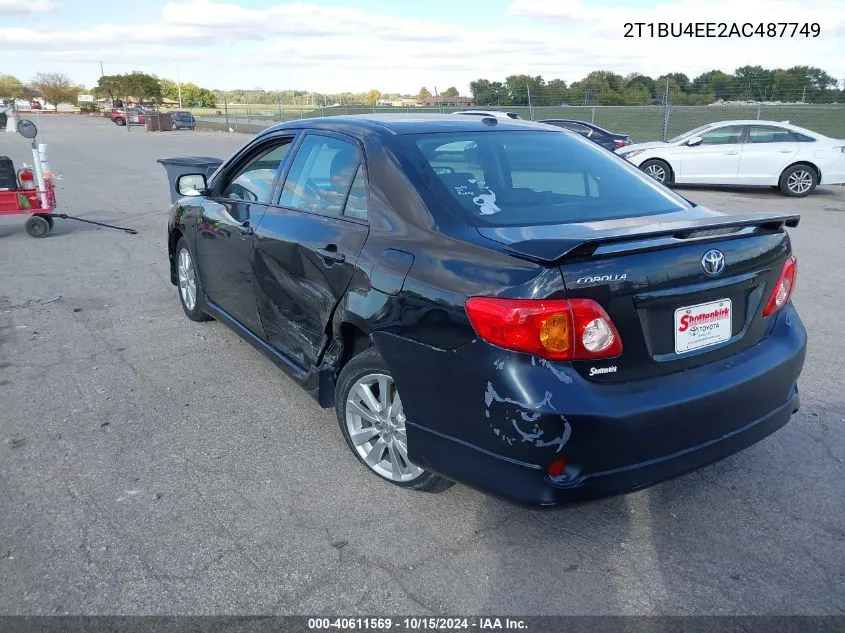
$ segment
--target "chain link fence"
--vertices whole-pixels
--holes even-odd
[[[700,106],[676,105],[617,106],[540,106],[486,107],[477,109],[514,112],[524,119],[538,121],[553,119],[571,119],[589,122],[616,133],[628,133],[634,142],[665,140],[704,124],[727,120],[752,120],[785,121],[834,138],[845,138],[845,104],[815,105],[754,103]],[[330,107],[311,109],[257,106],[225,111],[193,111],[201,127],[235,132],[256,133],[279,122],[305,118],[372,113],[447,113],[457,111],[457,108],[395,107]]]

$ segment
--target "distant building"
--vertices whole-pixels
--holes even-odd
[[[417,100],[420,105],[424,105],[428,107],[436,107],[440,106],[453,107],[460,107],[462,108],[475,105],[471,97],[458,96],[454,97],[448,97],[440,95],[442,96],[432,96],[422,100]]]

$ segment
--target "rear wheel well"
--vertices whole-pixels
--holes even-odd
[[[791,168],[799,165],[803,165],[809,167],[815,171],[817,182],[821,182],[821,176],[820,169],[814,164],[808,161],[798,161],[787,166],[781,173],[781,178],[785,171]]]
[[[373,346],[370,336],[365,333],[361,328],[351,323],[343,322],[340,326],[340,332],[343,351],[337,365],[336,370],[338,372],[354,357],[361,352]]]

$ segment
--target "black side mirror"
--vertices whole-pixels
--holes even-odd
[[[23,119],[18,122],[17,126],[17,130],[20,134],[26,138],[30,139],[34,139],[37,135],[37,128],[35,124],[31,121],[27,119]]]
[[[207,191],[207,184],[205,175],[201,174],[183,174],[177,178],[176,185],[176,189],[179,194],[185,196],[201,196]]]

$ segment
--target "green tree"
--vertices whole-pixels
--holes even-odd
[[[754,66],[746,65],[735,70],[734,76],[742,92],[742,98],[749,100],[755,100],[766,101],[772,98],[773,89],[774,71],[765,69],[760,66]]]
[[[648,92],[650,96],[650,100],[656,98],[656,85],[654,79],[648,76],[637,73],[632,73],[624,78],[624,83],[626,92],[629,90],[635,91],[636,94],[641,94],[638,89],[641,88]]]
[[[430,91],[425,87],[422,87],[419,91],[416,97],[420,100],[425,100],[430,99],[432,95]]]
[[[22,82],[14,76],[7,74],[2,74],[0,77],[0,98],[18,98],[22,96],[24,87]]]
[[[161,103],[162,97],[161,87],[158,78],[152,75],[137,71],[122,76],[121,82],[126,96],[134,97],[142,102]]]
[[[442,94],[443,97],[452,98],[459,96],[459,92],[457,88],[452,86],[446,89]]]
[[[735,99],[737,90],[736,79],[732,76],[718,70],[711,70],[698,76],[692,81],[690,90],[706,103],[711,103],[705,97],[712,94],[714,101],[718,99],[725,100],[730,100]]]
[[[624,103],[624,79],[621,75],[608,71],[592,71],[582,81],[571,84],[569,92],[571,104],[596,105],[619,105]]]
[[[536,100],[532,92],[532,102],[538,105],[551,106],[558,106],[563,104],[567,99],[567,86],[565,81],[559,79],[555,79],[550,81],[545,85],[545,89],[541,91]]]
[[[217,97],[215,93],[209,89],[203,88],[195,84],[189,82],[181,84],[182,98],[183,107],[194,107],[217,108]]]
[[[59,103],[72,102],[76,102],[77,90],[72,84],[69,78],[62,73],[38,73],[32,83],[33,87],[38,90],[48,104],[52,104],[57,107]]]
[[[648,105],[651,103],[652,99],[651,93],[641,84],[635,84],[632,86],[625,88],[622,94],[624,105]]]
[[[493,95],[490,81],[486,79],[479,79],[474,81],[470,82],[470,90],[475,104],[481,106],[495,104],[495,98]]]
[[[531,96],[533,104],[534,97],[538,98],[542,95],[545,84],[545,80],[540,76],[533,77],[524,74],[507,76],[504,85],[508,105],[529,105],[529,93]]]
[[[116,99],[126,95],[121,90],[120,75],[103,75],[98,80],[97,84],[92,91],[95,97],[109,99]]]

